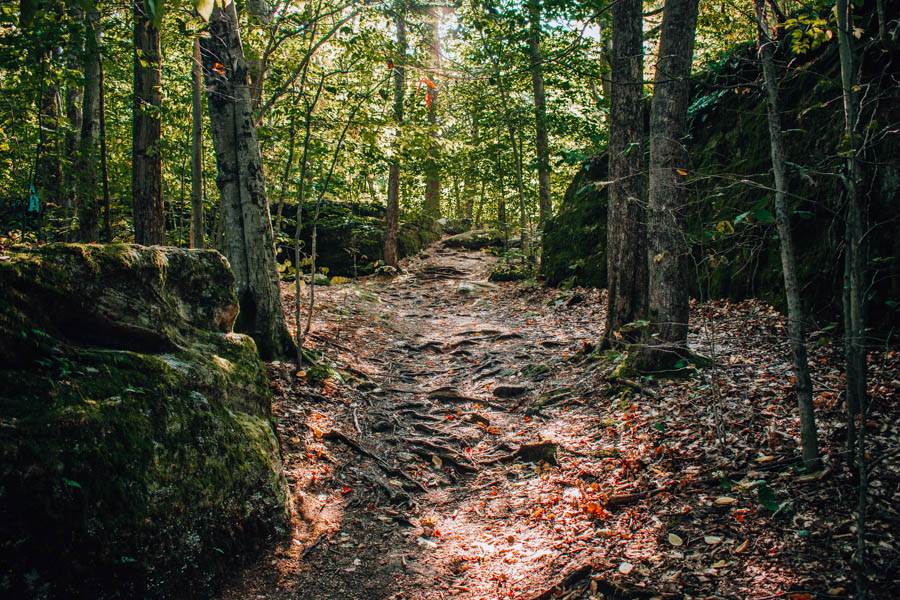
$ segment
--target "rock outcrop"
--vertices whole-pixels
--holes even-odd
[[[128,245],[95,246],[71,244],[0,253],[0,515],[0,595],[7,597],[112,597],[171,598],[203,596],[226,566],[286,528],[288,495],[271,418],[271,400],[264,369],[251,338],[229,333],[238,309],[226,260],[218,252]]]

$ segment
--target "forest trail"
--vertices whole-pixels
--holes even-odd
[[[713,391],[709,374],[691,371],[687,378],[656,382],[609,382],[619,356],[590,357],[591,343],[600,339],[606,297],[596,290],[565,292],[486,280],[496,259],[490,253],[447,249],[439,244],[403,263],[403,274],[392,280],[371,279],[316,290],[318,298],[309,345],[331,359],[340,373],[316,385],[296,376],[293,364],[269,364],[287,476],[296,506],[291,539],[235,575],[220,600],[252,598],[330,600],[515,598],[525,600],[668,597],[714,594],[733,598],[780,593],[821,579],[806,574],[839,572],[840,551],[811,560],[791,523],[775,526],[752,490],[728,492],[720,482],[758,479],[781,502],[785,493],[806,497],[805,518],[826,524],[839,518],[828,513],[830,492],[807,482],[786,493],[792,450],[781,444],[797,433],[783,384],[788,368],[780,334],[784,320],[770,308],[754,303],[705,305],[695,312],[691,341],[697,351],[719,354],[720,409],[727,410],[731,430],[741,429],[741,440],[718,446],[715,441],[717,412],[708,405]],[[745,402],[742,393],[752,388],[764,394],[758,403]],[[824,364],[818,376],[827,381],[837,374]]]

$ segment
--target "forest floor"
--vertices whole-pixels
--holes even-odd
[[[842,454],[846,431],[841,410],[843,382],[841,349],[825,333],[812,336],[811,358],[824,471],[806,474],[796,463],[798,433],[783,316],[759,302],[694,304],[690,340],[693,350],[716,361],[712,367],[682,369],[678,377],[615,379],[619,353],[590,354],[601,337],[606,295],[598,290],[558,290],[486,281],[496,258],[484,252],[450,250],[438,244],[403,264],[403,274],[392,280],[369,279],[316,290],[318,298],[307,345],[332,361],[336,370],[323,383],[298,375],[295,365],[268,364],[287,478],[295,497],[292,535],[228,581],[220,599],[413,599],[777,598],[849,597],[854,589],[851,556],[856,544],[856,490]],[[900,598],[900,459],[896,454],[883,460],[872,475],[867,558],[872,598]],[[872,410],[866,425],[873,460],[897,448],[900,411],[900,353],[884,349],[869,355]],[[285,286],[287,305],[293,305],[292,290]]]

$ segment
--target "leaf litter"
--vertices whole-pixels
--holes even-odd
[[[228,581],[220,598],[343,599],[517,598],[527,600],[621,598],[849,597],[854,587],[849,565],[855,545],[855,485],[844,460],[843,362],[840,344],[823,334],[810,340],[820,444],[828,469],[812,475],[797,468],[798,420],[793,398],[784,316],[759,301],[693,303],[689,343],[695,351],[714,360],[709,367],[686,367],[678,377],[621,381],[612,375],[624,357],[615,352],[595,352],[601,336],[606,292],[578,288],[585,301],[568,304],[558,290],[486,281],[495,257],[485,253],[444,249],[439,243],[427,253],[403,262],[403,273],[394,280],[365,279],[319,290],[307,347],[321,357],[299,377],[293,364],[268,364],[287,480],[294,496],[291,533]],[[868,560],[872,598],[896,597],[900,493],[897,455],[882,461],[871,480]],[[898,447],[900,353],[886,348],[869,353],[871,417],[866,425],[873,458]],[[286,306],[293,305],[292,289],[285,285]],[[308,376],[314,369],[329,375],[317,381]]]

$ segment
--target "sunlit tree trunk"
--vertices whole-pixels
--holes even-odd
[[[465,169],[463,190],[465,209],[465,218],[471,223],[473,219],[473,214],[475,199],[475,179],[477,175],[477,170],[473,158],[478,146],[479,131],[478,124],[478,112],[473,108],[471,115],[470,144],[468,155],[469,159],[464,167]]]
[[[396,18],[397,52],[394,63],[393,120],[397,129],[393,146],[393,155],[389,163],[388,197],[386,219],[386,230],[384,248],[384,260],[385,264],[396,267],[399,261],[398,249],[400,179],[400,130],[403,118],[403,106],[405,91],[405,63],[407,45],[405,15],[404,11],[399,11]]]
[[[94,4],[87,12],[84,22],[85,46],[84,88],[82,110],[82,126],[79,145],[79,157],[77,169],[78,185],[78,239],[83,242],[99,242],[99,213],[101,201],[101,191],[99,186],[100,156],[99,106],[100,90],[100,51],[101,35],[99,11]]]
[[[191,177],[191,248],[205,248],[205,223],[203,201],[203,143],[202,120],[202,95],[203,91],[202,70],[202,61],[199,37],[195,37],[193,43],[192,74],[192,132]]]
[[[430,100],[428,104],[428,123],[431,130],[432,143],[430,144],[425,162],[425,173],[426,185],[424,207],[425,213],[437,219],[441,216],[441,175],[438,139],[438,122],[437,117],[439,88],[427,89],[427,93]],[[432,53],[432,66],[437,70],[441,65],[441,44],[439,32],[439,8],[432,8],[432,21],[430,29],[430,41]]]
[[[765,0],[755,0],[758,31],[759,56],[763,71],[772,161],[775,184],[775,210],[788,312],[788,324],[794,379],[794,387],[800,413],[801,446],[803,459],[808,468],[814,468],[818,462],[818,444],[812,397],[812,386],[803,327],[803,315],[792,231],[790,225],[790,215],[787,198],[789,192],[787,171],[774,60],[774,42],[771,37],[771,29],[767,20]]]
[[[647,246],[644,209],[645,191],[643,168],[643,143],[645,132],[642,102],[642,8],[640,0],[621,0],[613,6],[613,49],[612,54],[609,138],[610,176],[608,210],[608,309],[605,322],[604,345],[611,345],[622,326],[644,317],[647,305]]]
[[[133,0],[134,16],[134,74],[132,188],[135,242],[144,245],[157,245],[165,243],[165,225],[162,196],[161,142],[160,113],[162,100],[161,91],[161,64],[160,33],[147,14],[144,0]]]
[[[285,325],[273,246],[273,233],[266,194],[265,181],[256,128],[253,119],[247,69],[237,23],[236,5],[232,1],[224,10],[216,4],[209,22],[209,36],[201,38],[203,69],[207,91],[211,128],[218,169],[217,183],[220,193],[225,222],[225,253],[236,277],[235,285],[241,311],[234,326],[237,331],[249,333],[255,341],[262,357],[267,360],[277,357],[294,357],[295,345]]]
[[[687,151],[684,140],[686,134],[689,97],[689,82],[697,20],[698,0],[666,0],[651,108],[649,137],[650,151],[649,196],[647,220],[649,294],[648,301],[651,338],[647,336],[639,354],[639,368],[651,371],[669,368],[686,354],[689,311],[688,274],[688,251],[684,219],[685,202],[687,194],[683,181],[687,173]]]
[[[542,231],[545,219],[551,215],[552,209],[550,191],[549,152],[543,70],[540,42],[541,32],[541,9],[540,0],[529,0],[528,4],[529,22],[529,44],[536,130],[536,154],[538,163],[539,227]]]

